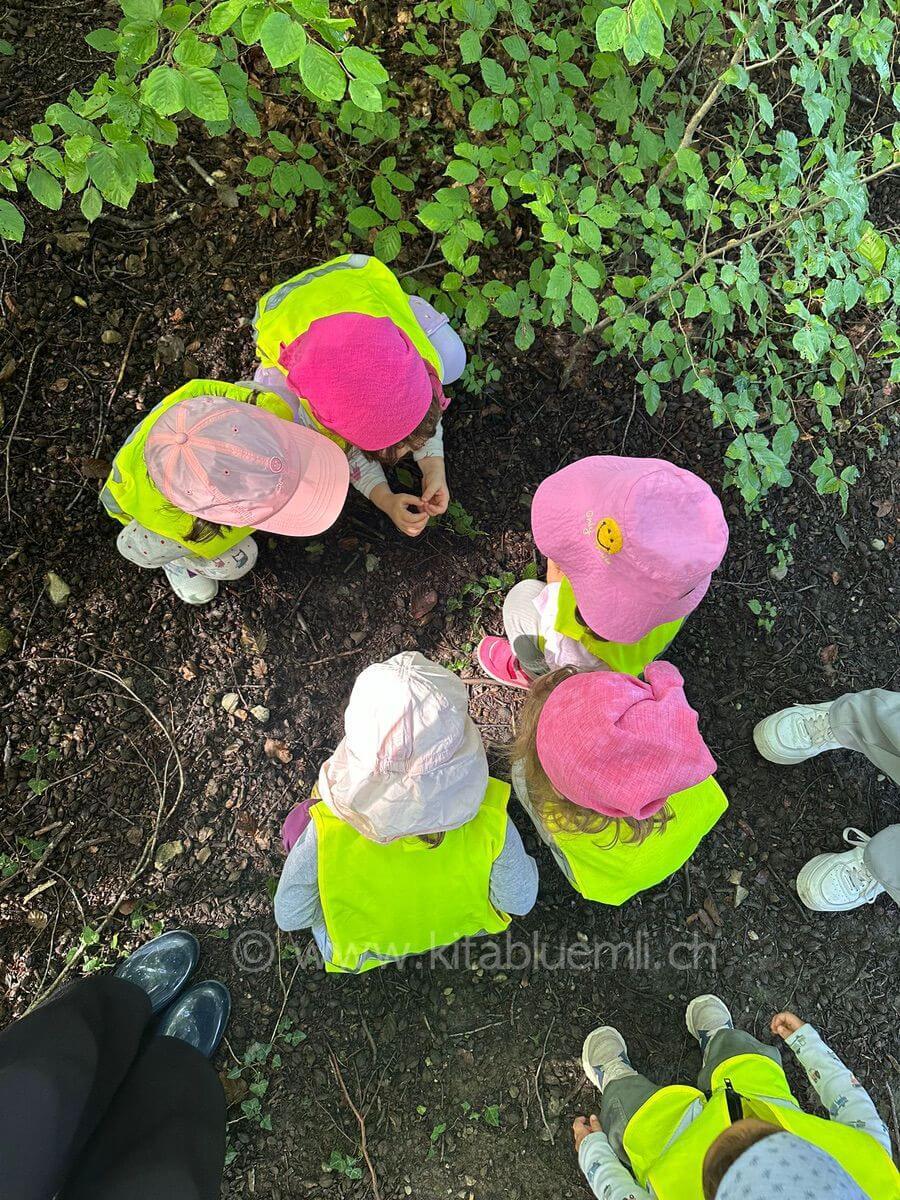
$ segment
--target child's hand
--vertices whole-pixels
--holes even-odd
[[[422,533],[426,526],[430,515],[419,498],[408,494],[398,493],[392,493],[390,499],[386,501],[383,510],[390,518],[398,529],[409,537],[415,537]]]
[[[586,1137],[593,1133],[603,1131],[600,1122],[596,1115],[591,1114],[589,1121],[585,1116],[578,1116],[573,1123],[573,1127],[574,1143],[576,1152],[580,1149],[580,1145]]]
[[[422,473],[422,504],[428,516],[438,516],[446,512],[450,498],[449,491],[447,486],[445,464],[443,457],[435,456],[427,456],[417,461]]]
[[[783,1039],[785,1039],[801,1028],[806,1023],[792,1012],[784,1011],[777,1014],[772,1018],[771,1025],[772,1032]]]

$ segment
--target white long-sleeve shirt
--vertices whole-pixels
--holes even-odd
[[[868,1093],[859,1081],[822,1039],[814,1027],[807,1023],[785,1040],[803,1067],[824,1108],[834,1121],[862,1130],[872,1136],[890,1155],[891,1147],[889,1133]],[[579,1163],[597,1200],[655,1200],[654,1192],[638,1185],[628,1168],[622,1164],[603,1132],[588,1134],[579,1147]]]

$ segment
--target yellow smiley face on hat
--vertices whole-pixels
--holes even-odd
[[[612,518],[605,518],[597,524],[595,537],[598,548],[611,555],[619,553],[623,547],[623,536],[619,524]]]

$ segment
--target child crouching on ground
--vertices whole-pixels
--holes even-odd
[[[237,580],[253,569],[258,554],[253,529],[299,536],[319,535],[337,519],[346,497],[349,473],[345,458],[334,444],[313,430],[293,423],[291,410],[279,396],[250,387],[197,379],[168,396],[135,428],[115,458],[100,498],[108,513],[124,526],[116,543],[121,554],[140,568],[162,568],[178,598],[192,605],[208,603],[218,594],[218,580]]]
[[[310,269],[270,290],[258,303],[254,326],[260,365],[255,380],[285,393],[302,408],[311,423],[348,453],[352,484],[409,536],[421,534],[430,518],[446,511],[449,497],[445,471],[441,415],[449,402],[442,388],[462,376],[466,360],[464,345],[445,317],[419,297],[407,295],[390,269],[374,257],[351,253]],[[422,473],[422,496],[391,492],[383,467],[392,466],[411,452]]]
[[[696,1088],[680,1084],[661,1086],[637,1072],[630,1062],[624,1037],[612,1026],[600,1026],[583,1042],[582,1063],[587,1078],[602,1094],[601,1116],[578,1117],[572,1126],[580,1165],[597,1200],[858,1200],[899,1200],[900,1177],[891,1159],[890,1136],[866,1090],[826,1044],[815,1029],[788,1010],[774,1015],[770,1029],[792,1050],[831,1119],[804,1112],[791,1092],[778,1049],[735,1027],[724,1002],[712,994],[692,999],[686,1010],[687,1029],[698,1042],[703,1059]]]
[[[687,704],[681,675],[673,665],[658,661],[647,666],[647,682],[617,673],[561,668],[533,683],[523,709],[513,753],[512,779],[517,795],[569,882],[586,899],[618,906],[636,893],[655,886],[681,867],[727,808],[727,799],[712,775],[717,766],[699,732],[696,712]]]
[[[511,914],[526,914],[537,896],[537,868],[506,812],[510,786],[490,778],[481,736],[466,712],[466,688],[456,676],[415,652],[405,652],[363,671],[356,681],[345,715],[345,737],[319,772],[316,801],[290,813],[284,832],[289,852],[274,899],[277,924],[287,932],[310,927],[328,971],[361,972],[411,954],[424,953],[479,934],[497,934],[508,928]]]
[[[577,461],[541,482],[531,508],[532,531],[538,548],[548,559],[547,582],[523,579],[508,592],[503,611],[506,638],[486,637],[477,650],[478,663],[489,676],[509,685],[527,688],[534,677],[558,667],[600,668],[640,676],[648,663],[663,654],[688,616],[701,601],[727,548],[728,532],[720,502],[708,485],[694,474],[664,460],[597,455]]]

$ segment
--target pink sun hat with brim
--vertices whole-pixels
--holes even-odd
[[[688,705],[680,672],[670,663],[658,661],[647,665],[644,683],[635,677],[612,672],[593,671],[574,674],[558,685],[546,700],[539,718],[536,739],[538,758],[549,780],[562,796],[578,806],[616,818],[646,819],[660,810],[671,795],[701,783],[716,771],[716,764],[698,729],[698,714]]]
[[[406,333],[389,318],[349,312],[316,319],[294,342],[282,346],[279,360],[291,390],[308,402],[315,417],[324,427],[369,453],[397,445],[416,430],[436,396],[443,411],[449,403],[434,367],[423,358]]]
[[[293,423],[260,408],[217,396],[198,396],[174,404],[157,418],[145,442],[144,459],[152,482],[174,506],[198,518],[224,525],[255,528],[293,536],[312,536],[321,533],[335,521],[344,504],[349,484],[349,467],[346,456],[336,444],[314,430]]]
[[[701,601],[727,549],[728,529],[719,499],[707,483],[694,474],[662,459],[591,455],[568,466],[541,482],[534,497],[531,512],[533,536],[540,551],[557,563],[571,583],[582,618],[595,634],[612,641],[633,644],[658,626],[689,615]]]
[[[318,788],[322,799],[334,813],[371,841],[385,844],[402,837],[451,831],[474,819],[482,804],[488,785],[487,758],[479,732],[468,715],[466,688],[457,676],[412,650],[366,668],[356,679],[345,715],[345,737],[319,771]]]

